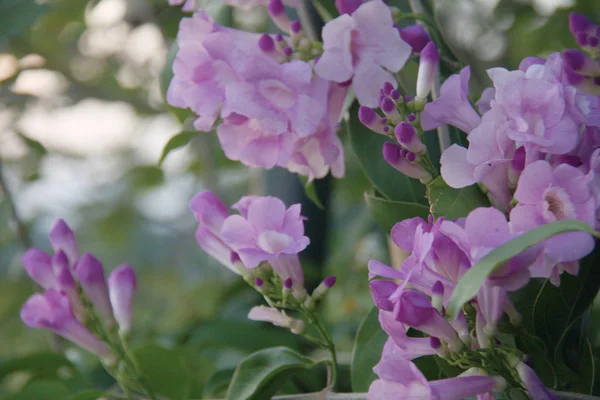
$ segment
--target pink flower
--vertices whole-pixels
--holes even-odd
[[[237,254],[225,241],[222,235],[223,222],[230,216],[227,208],[215,194],[209,191],[204,191],[199,193],[190,201],[189,206],[195,217],[199,225],[196,234],[196,238],[201,248],[211,256],[237,275],[244,273],[245,269],[241,263]]]
[[[235,7],[240,8],[247,11],[252,9],[258,6],[266,6],[269,2],[269,0],[223,0],[223,3]],[[286,6],[296,8],[299,4],[301,0],[283,0],[283,2]]]
[[[68,259],[69,265],[72,269],[79,258],[79,254],[78,245],[73,232],[63,219],[59,219],[51,229],[49,235],[50,241],[55,252],[63,250]]]
[[[223,222],[222,235],[226,242],[238,253],[241,260],[247,268],[255,268],[262,261],[275,261],[279,256],[296,255],[310,243],[308,237],[304,236],[304,228],[303,219],[300,215],[300,204],[294,205],[287,209],[282,201],[273,197],[254,197],[247,200],[241,209],[242,215],[231,215]],[[286,273],[281,279],[289,277],[298,279],[299,273]],[[299,266],[294,263],[286,263],[292,270],[297,271]]]
[[[379,89],[387,82],[396,82],[391,73],[401,70],[411,54],[411,47],[401,39],[398,31],[395,27],[390,10],[381,0],[374,0],[362,4],[352,15],[344,14],[326,24],[322,33],[324,44],[324,52],[317,63],[315,69],[318,74],[325,79],[340,83],[352,80],[353,87],[359,102],[363,105],[371,107],[377,107],[379,102]]]
[[[43,294],[36,294],[32,296],[26,301],[21,310],[21,318],[28,327],[35,328],[44,328],[49,329],[89,351],[100,356],[109,356],[110,352],[107,346],[102,342],[77,320],[71,308],[71,304],[67,295],[53,289],[49,289]]]
[[[580,220],[594,227],[596,220],[596,201],[590,185],[593,173],[586,175],[580,170],[567,164],[562,164],[553,169],[547,161],[539,160],[526,167],[520,177],[514,198],[520,202],[510,213],[511,228],[518,233],[524,232],[546,223],[568,219]],[[531,269],[532,276],[550,278],[553,284],[558,285],[560,281],[559,275],[566,265],[569,271],[569,262],[576,262],[592,251],[594,247],[594,240],[590,234],[579,232],[572,232],[558,235],[545,241],[544,253]],[[567,272],[577,274],[578,267]]]
[[[381,360],[373,369],[379,378],[372,383],[368,392],[368,400],[394,400],[401,399],[444,400],[458,400],[492,391],[495,386],[504,386],[504,380],[499,377],[477,376],[462,376],[428,382],[415,364],[403,358],[401,354],[395,353],[393,347],[384,348]]]
[[[85,253],[77,265],[75,271],[75,273],[87,298],[91,301],[97,311],[103,319],[108,328],[114,324],[114,318],[112,308],[109,297],[108,288],[104,273],[104,268],[98,259],[90,253]]]

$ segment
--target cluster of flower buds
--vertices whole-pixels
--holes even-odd
[[[51,230],[49,237],[55,253],[51,255],[37,248],[30,248],[23,256],[22,261],[29,276],[46,291],[42,294],[35,294],[26,301],[21,310],[21,318],[31,328],[46,328],[99,356],[107,362],[115,362],[120,355],[113,353],[114,343],[119,343],[132,328],[132,303],[136,280],[135,273],[129,264],[123,264],[112,271],[107,282],[102,264],[96,257],[89,253],[80,256],[78,245],[73,232],[63,220],[58,220]]]
[[[240,213],[231,215],[228,209],[216,195],[209,191],[202,191],[190,201],[190,208],[194,214],[199,225],[196,234],[196,238],[201,248],[218,261],[236,274],[240,275],[265,298],[271,308],[261,307],[251,310],[249,318],[264,321],[269,321],[278,326],[284,326],[296,333],[302,333],[303,322],[289,317],[282,310],[286,309],[308,313],[312,312],[316,303],[335,283],[335,277],[327,277],[309,296],[304,286],[304,276],[298,253],[306,248],[309,243],[308,237],[304,236],[304,217],[300,216],[301,208],[299,203],[287,208],[281,200],[275,197],[245,196],[231,207]]]

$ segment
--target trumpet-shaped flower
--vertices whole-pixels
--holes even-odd
[[[396,82],[391,73],[399,71],[407,61],[411,53],[411,47],[401,39],[399,32],[395,27],[390,9],[380,0],[373,0],[363,4],[350,15],[344,14],[326,24],[322,33],[324,44],[324,51],[316,65],[315,70],[322,78],[340,83],[352,80],[353,87],[359,102],[363,105],[371,107],[377,107],[379,102],[379,89],[387,82]]]

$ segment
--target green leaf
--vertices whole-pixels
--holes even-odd
[[[461,278],[454,291],[447,310],[447,314],[448,318],[454,318],[463,305],[476,295],[481,285],[492,272],[511,258],[545,240],[560,233],[579,231],[598,235],[598,233],[587,224],[581,221],[569,220],[563,220],[541,226],[523,234],[509,241],[503,245],[493,250],[485,257],[467,271],[463,277]]]
[[[478,186],[474,185],[459,189],[455,189],[448,186],[440,176],[435,179],[427,185],[427,198],[429,199],[432,214],[437,218],[442,216],[450,220],[465,217],[474,209],[480,207],[489,207],[490,203],[486,196],[482,193]]]
[[[96,400],[106,395],[105,393],[100,391],[94,390],[86,390],[71,396],[66,400]]]
[[[195,137],[199,134],[199,132],[192,131],[188,132],[182,132],[170,138],[163,149],[161,156],[159,160],[158,165],[160,166],[166,157],[171,151],[185,146]]]
[[[133,185],[138,188],[148,188],[162,184],[164,181],[164,173],[162,169],[154,165],[148,165],[144,166],[137,166],[133,168],[130,172],[130,176],[132,180]]]
[[[417,180],[409,178],[393,168],[383,159],[382,152],[383,144],[388,141],[386,137],[373,132],[366,128],[358,119],[358,104],[355,104],[350,110],[350,119],[347,126],[351,144],[361,166],[370,182],[384,198],[394,201],[402,201],[412,203],[428,204],[425,197],[425,186]]]
[[[353,392],[367,392],[370,385],[377,377],[372,370],[375,365],[379,362],[382,353],[383,347],[388,337],[386,333],[381,329],[378,318],[379,310],[374,306],[362,322],[356,335],[351,364],[351,380]]]
[[[408,218],[419,217],[427,219],[430,210],[425,206],[421,204],[395,201],[392,201],[366,193],[364,195],[368,210],[375,221],[386,233],[390,232],[395,223]]]
[[[47,151],[45,147],[39,142],[24,135],[20,133],[16,134],[24,141],[28,148],[35,152],[38,156],[42,156],[47,154]]]
[[[318,196],[314,183],[314,180],[309,182],[307,178],[303,176],[298,175],[300,180],[303,185],[305,194],[319,209],[324,209],[324,207]]]
[[[187,399],[189,391],[189,374],[184,357],[180,352],[154,345],[150,345],[137,348],[133,352],[134,356],[141,370],[141,372],[147,384],[158,394],[166,397],[172,400],[183,400]]]
[[[222,398],[226,394],[227,388],[233,376],[235,369],[231,368],[217,371],[212,375],[204,385],[203,398]]]
[[[69,397],[71,393],[65,385],[56,381],[47,381],[39,380],[31,383],[25,386],[21,392],[10,396],[4,397],[3,400],[51,400],[64,399]]]
[[[583,388],[584,392],[591,395],[593,393],[595,381],[596,370],[594,354],[594,351],[591,344],[589,339],[587,337],[584,343],[583,354],[581,358],[580,367],[583,382],[582,383]]]
[[[275,347],[264,349],[254,353],[242,360],[236,369],[226,395],[227,400],[267,399],[276,392],[290,375],[297,371],[314,367],[318,362],[303,356],[288,348],[284,347]]]
[[[312,4],[324,23],[326,23],[330,21],[338,15],[337,9],[336,9],[333,1],[329,0],[312,0]]]
[[[29,374],[34,378],[41,379],[54,379],[59,377],[59,369],[68,369],[70,373],[75,373],[76,371],[72,363],[61,354],[49,352],[43,352],[19,358],[11,359],[0,362],[0,381],[15,372],[25,372]]]
[[[0,3],[0,40],[10,38],[18,35],[35,23],[37,19],[49,12],[52,7],[48,4],[41,4],[34,0],[2,0]]]

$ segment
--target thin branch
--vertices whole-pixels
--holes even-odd
[[[23,248],[26,249],[31,247],[32,243],[30,236],[25,224],[21,219],[18,212],[12,195],[4,178],[2,161],[0,158],[0,190],[3,194],[8,203],[10,212],[12,220],[16,227],[17,231],[17,236]]]

